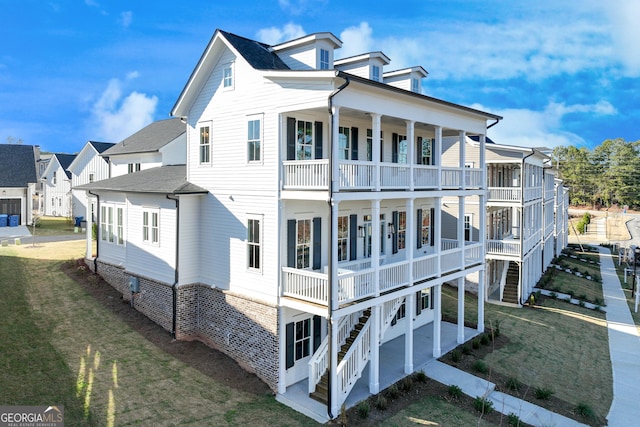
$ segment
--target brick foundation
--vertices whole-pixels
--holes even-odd
[[[176,287],[176,340],[198,340],[228,355],[239,363],[245,370],[254,373],[266,383],[273,391],[277,391],[279,374],[278,308],[272,305],[240,295],[201,284],[189,284]],[[140,293],[133,295],[133,306],[167,331],[171,332],[173,325],[173,290],[171,285],[139,277]],[[124,268],[98,261],[98,272],[106,281],[123,295],[123,299],[131,301],[131,294],[129,284],[130,274],[124,272]]]

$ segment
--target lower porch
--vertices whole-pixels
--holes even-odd
[[[381,345],[379,356],[379,380],[380,392],[405,377],[405,357],[404,353],[405,343],[405,336],[403,335]],[[309,397],[308,380],[303,380],[287,388],[285,393],[275,395],[278,401],[296,410],[321,423],[326,423],[329,419],[326,406]],[[429,364],[437,359],[433,354],[433,322],[413,330],[413,365],[416,371],[422,370],[429,376]],[[344,403],[347,408],[353,407],[371,395],[369,391],[369,369],[368,364]],[[458,325],[446,322],[441,322],[441,346],[442,354],[445,354],[459,345],[457,341],[458,333]],[[477,330],[465,327],[464,332],[465,342],[480,334]],[[336,417],[340,414],[332,414]]]

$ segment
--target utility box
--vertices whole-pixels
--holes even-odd
[[[139,289],[139,278],[137,277],[131,276],[130,275],[129,280],[130,289],[132,293],[136,293],[140,292]]]

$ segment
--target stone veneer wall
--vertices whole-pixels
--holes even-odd
[[[273,390],[277,392],[279,375],[278,307],[260,301],[201,284],[178,285],[176,292],[176,340],[198,340],[228,355],[235,360],[246,370],[257,375]],[[139,277],[140,293],[134,295],[133,306],[163,328],[171,332],[173,324],[173,297],[171,285]],[[130,301],[129,274],[125,273],[124,268],[98,261],[98,273],[112,286],[122,294],[124,300]],[[92,259],[88,264],[94,265]]]

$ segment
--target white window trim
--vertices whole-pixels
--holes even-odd
[[[115,238],[114,240],[116,245],[121,246],[126,246],[126,229],[125,225],[126,221],[126,212],[124,204],[116,204],[115,207],[114,223],[115,233]],[[121,223],[118,217],[118,210],[122,209],[122,221]],[[120,229],[122,232],[122,242],[120,242],[119,233]]]
[[[259,223],[259,242],[257,245],[259,248],[259,268],[251,267],[249,264],[249,255],[248,251],[250,244],[247,236],[246,248],[247,254],[247,270],[250,272],[262,274],[263,273],[264,243],[263,245],[264,227],[264,216],[256,214],[248,214],[246,218],[247,228],[250,220],[257,220]]]
[[[256,165],[260,165],[264,163],[264,126],[264,114],[256,114],[247,116],[246,124],[245,129],[247,129],[247,145],[246,143],[247,154],[246,158],[247,160],[247,164]],[[259,153],[260,158],[257,160],[249,160],[249,145],[248,124],[253,121],[259,121],[260,126],[259,139],[260,146]]]
[[[197,123],[196,132],[197,154],[198,160],[197,164],[201,166],[210,166],[212,163],[212,133],[213,135],[212,121],[207,121]],[[208,161],[202,161],[201,156],[201,147],[202,145],[200,139],[201,130],[204,126],[209,128],[209,139],[207,144],[209,148],[208,153]]]
[[[142,243],[153,246],[160,246],[160,208],[143,207],[142,212]],[[152,219],[154,214],[157,215],[157,241],[153,241],[153,232]],[[145,221],[144,219],[145,213],[148,214],[148,223],[145,227]],[[145,229],[148,228],[147,233],[147,237],[145,240]]]
[[[231,62],[229,63],[223,64],[222,69],[222,89],[226,91],[229,91],[234,90],[235,86],[235,62]],[[231,84],[228,86],[225,85],[226,81],[225,71],[227,70],[230,69],[231,73]]]

